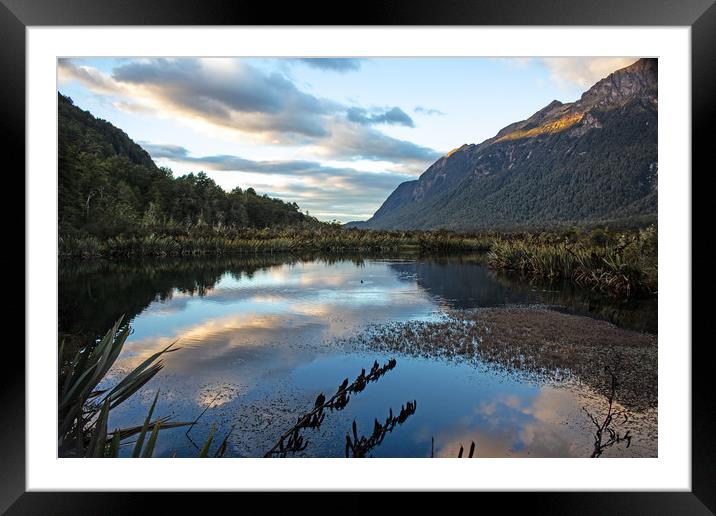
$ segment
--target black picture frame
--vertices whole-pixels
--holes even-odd
[[[553,0],[549,2],[533,0],[500,0],[478,1],[461,0],[384,2],[364,0],[352,8],[347,4],[317,2],[272,4],[268,2],[206,0],[195,2],[183,0],[0,0],[0,62],[5,75],[0,82],[0,138],[5,156],[19,157],[15,170],[25,170],[25,127],[25,30],[27,26],[77,25],[460,25],[691,26],[692,76],[692,168],[705,173],[710,151],[707,140],[712,132],[716,86],[716,7],[713,0]],[[713,514],[716,509],[716,481],[714,477],[714,398],[710,379],[709,340],[692,341],[692,491],[684,492],[509,493],[511,509],[514,503],[553,514]],[[187,507],[186,495],[134,493],[25,493],[25,359],[23,349],[6,339],[6,362],[0,377],[2,408],[0,448],[0,510],[12,514],[127,514],[148,506],[143,497],[160,497],[166,511],[173,505]],[[247,505],[256,502],[254,494],[238,493]],[[359,495],[351,494],[342,501],[349,508]],[[481,502],[504,494],[479,493]],[[24,181],[18,180],[14,190],[25,192]],[[687,349],[691,343],[667,343]],[[692,246],[692,269],[700,263],[694,259]],[[213,504],[226,502],[225,494]],[[368,503],[362,494],[360,504]],[[685,181],[690,171],[684,171]]]

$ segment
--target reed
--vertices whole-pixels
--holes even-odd
[[[656,293],[658,282],[656,227],[651,226],[636,233],[620,235],[611,243],[596,245],[588,241],[543,241],[531,236],[521,239],[495,239],[487,256],[489,266],[496,269],[516,271],[527,276],[551,279],[567,279],[577,284],[624,297]]]
[[[373,429],[370,435],[359,435],[357,429],[357,424],[355,419],[352,424],[352,435],[346,432],[345,457],[362,458],[368,457],[371,450],[382,443],[386,435],[392,432],[397,425],[401,425],[411,416],[415,413],[417,405],[416,399],[411,402],[409,400],[405,405],[401,405],[400,411],[397,415],[393,415],[392,407],[389,411],[389,414],[385,421],[381,423],[377,418],[374,421]]]
[[[59,255],[65,257],[86,258],[90,257],[181,256],[208,255],[224,255],[289,252],[391,252],[411,250],[436,252],[455,251],[470,251],[485,252],[490,249],[492,237],[483,235],[460,234],[443,231],[434,232],[422,231],[378,231],[336,228],[332,227],[317,229],[244,229],[240,230],[223,228],[192,230],[180,233],[120,235],[102,240],[94,236],[62,236],[59,240]]]

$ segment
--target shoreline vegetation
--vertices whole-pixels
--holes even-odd
[[[102,238],[91,235],[61,235],[58,241],[58,255],[62,259],[85,258],[126,259],[136,257],[169,257],[216,255],[240,255],[307,252],[338,253],[352,252],[383,253],[389,252],[450,253],[470,252],[484,254],[486,265],[495,270],[515,271],[528,278],[569,280],[578,285],[620,297],[635,297],[652,295],[657,292],[658,282],[657,252],[658,246],[656,225],[651,225],[638,230],[612,231],[605,228],[580,229],[574,228],[561,231],[522,233],[457,233],[449,231],[385,231],[341,228],[338,224],[326,224],[325,227],[290,227],[279,229],[257,229],[199,225],[153,228],[109,238]]]

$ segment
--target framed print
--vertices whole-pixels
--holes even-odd
[[[710,1],[603,3],[578,2],[544,7],[530,2],[364,5],[351,19],[339,19],[328,6],[318,18],[246,3],[189,5],[2,1],[3,63],[11,80],[4,83],[4,137],[10,156],[24,146],[26,335],[24,353],[12,359],[3,383],[5,405],[1,507],[11,514],[135,509],[139,495],[114,491],[354,491],[509,491],[548,491],[518,498],[528,504],[545,499],[557,513],[595,513],[628,508],[629,512],[707,514],[714,510],[711,401],[705,348],[692,338],[692,170],[703,158],[713,104],[715,8]]]

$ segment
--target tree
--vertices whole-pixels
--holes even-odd
[[[122,131],[103,120],[98,119],[74,105],[70,99],[59,94],[58,155],[59,174],[58,187],[58,217],[60,234],[88,234],[105,237],[123,234],[129,235],[147,231],[178,230],[177,222],[189,227],[199,225],[211,227],[261,227],[291,225],[309,219],[298,211],[298,205],[256,193],[252,187],[245,190],[238,187],[227,193],[203,171],[175,177],[170,168],[157,167],[146,152]]]

